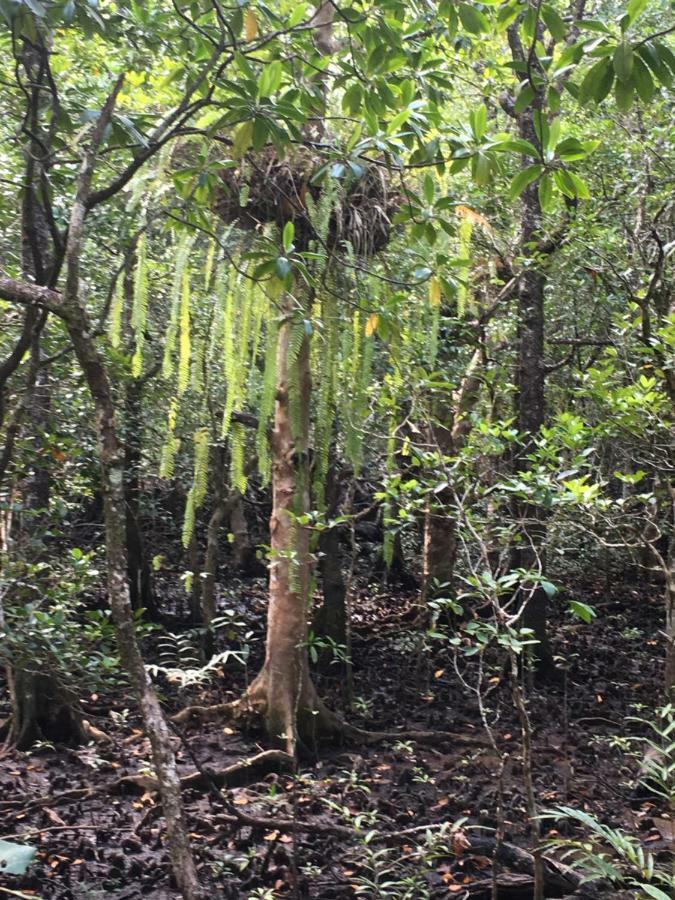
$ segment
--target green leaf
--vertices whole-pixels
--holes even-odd
[[[590,199],[590,194],[587,186],[583,180],[573,173],[567,170],[562,170],[558,169],[554,173],[555,182],[562,193],[571,199]]]
[[[641,57],[636,55],[634,60],[633,77],[633,81],[637,94],[643,102],[648,103],[652,100],[656,88],[650,73]]]
[[[471,112],[469,117],[472,133],[476,140],[480,140],[485,135],[487,128],[487,107],[482,103],[479,107]]]
[[[411,108],[406,108],[402,110],[392,119],[387,128],[387,134],[392,135],[398,132],[400,128],[409,118],[412,112]]]
[[[290,253],[292,249],[295,232],[294,222],[289,221],[284,225],[282,239],[284,250],[286,253]]]
[[[489,22],[486,16],[469,3],[464,2],[460,2],[458,6],[458,12],[461,23],[469,32],[476,34],[480,34],[489,30]]]
[[[631,44],[624,40],[617,46],[613,55],[613,62],[614,70],[618,79],[623,82],[629,82],[633,70],[634,56]]]
[[[541,14],[545,24],[552,36],[556,41],[561,42],[565,40],[567,33],[567,26],[556,10],[548,4],[544,4],[541,10]]]
[[[660,82],[669,88],[672,79],[671,72],[659,55],[654,44],[650,42],[644,44],[640,44],[636,49],[645,63]]]
[[[483,186],[488,185],[490,178],[490,159],[483,153],[478,151],[472,158],[472,176],[477,185]]]
[[[251,142],[254,150],[260,150],[265,145],[269,131],[266,119],[262,116],[257,116],[253,121],[253,125]]]
[[[37,852],[37,848],[27,845],[22,845],[11,842],[0,840],[0,871],[6,874],[19,875],[23,875],[35,857]]]
[[[541,207],[544,212],[548,212],[551,208],[553,204],[553,182],[550,173],[545,173],[541,179],[538,186],[538,196]]]
[[[609,58],[603,58],[593,65],[584,78],[581,84],[579,99],[581,104],[584,105],[592,101],[599,103],[609,94],[614,80],[614,70],[612,62]]]
[[[356,82],[345,91],[342,101],[342,109],[350,115],[354,115],[360,110],[363,99],[363,91],[360,83]]]
[[[518,152],[526,156],[537,158],[539,155],[538,151],[532,143],[524,139],[513,139],[511,140],[506,140],[501,142],[492,149],[499,151],[511,151]]]
[[[543,170],[543,166],[536,164],[528,167],[516,175],[512,180],[509,189],[509,199],[513,200],[519,197],[528,185],[535,181]]]
[[[543,579],[540,583],[540,586],[547,595],[548,599],[552,599],[558,592],[558,588],[551,582]]]
[[[627,14],[629,23],[632,23],[643,11],[647,5],[648,0],[630,0],[627,7]]]
[[[232,151],[235,158],[241,157],[251,145],[253,130],[253,120],[248,120],[240,126],[234,137]]]
[[[632,82],[628,82],[617,80],[614,87],[617,106],[621,112],[625,112],[629,110],[633,102],[634,92],[634,87]]]
[[[432,205],[435,194],[435,187],[434,180],[430,173],[426,173],[423,184],[423,190],[425,199],[428,205]]]
[[[556,149],[556,155],[562,160],[566,162],[581,159],[587,155],[587,151],[582,143],[576,138],[570,137],[564,139],[557,144]]]
[[[594,609],[590,606],[580,601],[571,601],[569,604],[569,608],[573,615],[579,618],[586,623],[590,623],[597,615]]]
[[[514,105],[514,113],[519,114],[525,110],[530,104],[534,98],[535,92],[531,85],[527,84],[520,91]]]
[[[639,886],[641,890],[645,892],[649,897],[654,898],[654,900],[670,900],[670,895],[652,885],[646,884],[640,884]]]
[[[282,65],[280,61],[274,60],[265,67],[259,80],[258,93],[258,97],[263,98],[269,97],[279,88],[282,78]]]

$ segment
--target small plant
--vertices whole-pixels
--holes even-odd
[[[542,818],[564,818],[582,825],[588,831],[588,839],[579,841],[564,839],[556,839],[548,842],[549,847],[564,848],[563,859],[573,866],[584,870],[586,880],[607,879],[617,886],[639,889],[643,896],[661,900],[670,900],[675,894],[675,872],[672,861],[668,871],[661,867],[658,860],[643,847],[640,839],[602,823],[594,816],[584,811],[563,806],[546,813]],[[648,737],[625,738],[625,743],[636,742],[646,743],[647,748],[638,783],[643,785],[650,793],[662,799],[671,818],[675,810],[675,742],[671,739],[675,728],[675,708],[670,704],[658,711],[655,720],[634,717],[632,720],[648,728],[651,733]]]

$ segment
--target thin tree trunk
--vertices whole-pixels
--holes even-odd
[[[423,578],[420,602],[422,615],[426,615],[426,604],[431,595],[434,583],[453,586],[458,549],[457,516],[452,507],[454,499],[453,485],[449,484],[443,489],[428,496],[425,506],[423,552]],[[446,410],[443,418],[430,426],[430,441],[441,457],[448,457],[459,452],[464,445],[470,433],[472,425],[470,415],[478,400],[481,385],[482,349],[477,349],[473,354],[458,388],[453,394],[450,410]],[[445,475],[447,463],[442,461],[441,469]]]
[[[311,741],[321,725],[320,716],[322,708],[309,675],[307,640],[308,593],[310,574],[309,530],[295,520],[309,511],[309,474],[308,457],[309,409],[311,390],[309,337],[305,334],[296,364],[299,414],[299,433],[294,437],[291,418],[289,343],[292,326],[292,306],[288,297],[282,308],[283,320],[278,331],[276,400],[272,446],[272,490],[273,498],[270,528],[269,604],[265,661],[262,669],[249,689],[248,698],[263,714],[268,733],[275,742],[280,742],[291,755],[295,755],[298,738]]]
[[[124,454],[118,436],[113,395],[104,362],[92,337],[93,331],[80,297],[80,258],[87,204],[98,148],[113,111],[115,102],[124,81],[119,78],[93,129],[90,148],[86,151],[77,181],[77,189],[70,216],[66,253],[67,272],[62,304],[62,312],[68,332],[94,402],[96,435],[101,472],[106,541],[108,594],[121,659],[137,698],[151,746],[167,830],[167,842],[175,879],[185,900],[197,900],[200,896],[199,883],[184,819],[179,777],[167,723],[144,664],[136,634],[127,576],[125,498],[124,485]]]
[[[545,295],[546,275],[541,265],[539,245],[543,234],[543,214],[538,192],[538,180],[526,187],[522,195],[520,246],[525,261],[518,282],[518,339],[515,407],[518,427],[526,442],[514,460],[516,472],[528,468],[527,456],[545,421]],[[518,547],[514,549],[513,560],[514,567],[543,572],[545,564],[546,525],[542,510],[532,504],[516,503],[514,511],[520,523],[521,534]],[[531,629],[537,642],[535,649],[536,666],[540,675],[551,678],[556,672],[548,632],[547,594],[538,586],[529,591],[522,624]],[[541,112],[544,104],[543,88],[539,87],[527,109],[515,115],[519,137],[539,147],[535,126],[535,115]],[[517,27],[512,25],[507,31],[514,61],[530,66],[528,54],[522,45]],[[525,159],[524,163],[531,164],[535,160]]]

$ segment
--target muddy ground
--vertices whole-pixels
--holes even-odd
[[[502,663],[495,657],[484,671],[485,706],[499,748],[449,742],[431,747],[394,739],[372,746],[320,746],[315,756],[307,747],[296,776],[271,773],[260,781],[228,790],[225,803],[208,786],[185,793],[190,829],[202,877],[211,898],[293,898],[335,900],[357,896],[403,898],[490,898],[492,871],[491,856],[470,846],[473,835],[492,836],[497,825],[500,754],[507,754],[503,778],[505,841],[531,847],[522,768],[520,733]],[[527,688],[533,728],[536,794],[542,809],[564,805],[593,813],[603,821],[633,833],[658,856],[670,853],[672,829],[659,801],[635,791],[637,762],[623,738],[645,730],[628,717],[648,714],[660,700],[662,605],[658,586],[586,586],[575,594],[599,613],[590,626],[569,615],[562,600],[553,615],[552,632],[564,675],[559,684]],[[38,857],[24,877],[0,876],[2,890],[53,900],[122,900],[173,898],[162,824],[154,792],[110,790],[120,776],[148,771],[150,755],[131,699],[123,689],[109,695],[81,697],[87,716],[111,741],[80,748],[38,746],[28,753],[7,753],[0,761],[0,837],[37,846]],[[459,674],[447,645],[437,639],[430,654],[421,653],[420,639],[400,623],[411,601],[381,588],[363,589],[353,607],[354,700],[350,712],[344,709],[344,685],[337,666],[317,679],[324,696],[354,723],[369,729],[415,729],[452,731],[477,739],[484,734],[475,695],[476,658],[459,662]],[[257,666],[261,654],[265,607],[264,583],[251,580],[236,586],[223,601],[242,625],[221,638],[221,647],[235,645],[245,631],[252,631],[252,653],[246,667],[232,660],[207,688],[181,687],[158,675],[167,708],[174,711],[195,700],[208,703],[236,698]],[[175,735],[182,773],[218,771],[265,748],[261,734],[241,734],[227,723],[212,723]],[[365,836],[462,820],[459,838],[442,832],[423,850],[424,832],[390,841]],[[530,875],[502,867],[500,898],[532,897]],[[231,822],[233,808],[254,818],[297,821],[296,830]],[[545,821],[544,834],[579,836],[583,833],[561,817]],[[94,796],[74,799],[66,793],[79,788],[94,788]],[[595,894],[618,897],[611,887]],[[147,651],[157,654],[151,636]]]

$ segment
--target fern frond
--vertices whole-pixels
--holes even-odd
[[[458,275],[459,281],[457,293],[457,312],[459,317],[463,316],[468,304],[470,305],[471,298],[468,287],[468,282],[470,275],[470,267],[468,262],[461,266]],[[464,219],[458,228],[459,244],[458,251],[460,259],[469,261],[471,258],[471,242],[473,226],[470,220]]]
[[[176,260],[170,296],[170,317],[165,337],[162,370],[163,377],[168,380],[173,375],[173,354],[175,350],[178,333],[181,301],[181,289],[184,271],[187,264],[190,250],[194,239],[188,235],[182,235],[176,250]]]
[[[196,515],[194,491],[194,488],[191,488],[187,496],[182,533],[182,542],[184,549],[189,546],[194,531]]]
[[[124,289],[124,273],[120,271],[116,281],[110,311],[110,316],[108,334],[112,348],[118,348],[121,341],[122,318],[124,307],[125,296]]]
[[[247,480],[244,465],[246,436],[244,426],[240,423],[235,422],[232,427],[230,438],[230,473],[231,483],[239,493],[244,494],[247,486]]]
[[[143,353],[148,307],[148,275],[147,266],[146,235],[144,231],[139,238],[136,255],[137,260],[134,277],[132,313],[132,323],[134,334],[135,348],[132,360],[132,375],[137,378],[141,373],[142,367]]]
[[[179,359],[177,393],[179,397],[185,392],[189,381],[191,346],[190,323],[190,302],[191,298],[190,283],[190,273],[186,266],[183,272],[181,293]]]
[[[193,483],[194,501],[195,509],[201,506],[206,495],[208,479],[209,447],[209,433],[207,428],[202,428],[195,432],[194,439],[194,468]]]

